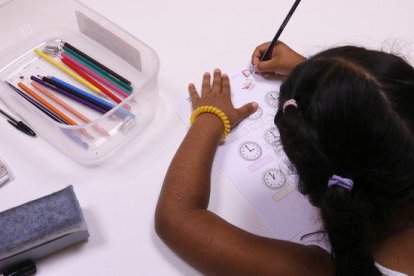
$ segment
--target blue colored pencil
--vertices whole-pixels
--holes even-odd
[[[61,94],[78,102],[95,110],[103,114],[107,112],[107,109],[105,109],[88,101],[69,92],[58,87],[52,85],[34,76],[31,76],[31,79],[36,82],[44,86]]]
[[[106,105],[104,105],[97,102],[88,97],[82,95],[73,90],[67,86],[63,85],[62,84],[55,81],[50,78],[46,77],[41,77],[42,81],[51,85],[65,91],[69,94],[73,95],[97,106],[106,111],[105,112],[105,113],[111,109]]]
[[[80,96],[81,96],[99,104],[100,105],[106,107],[107,109],[111,109],[115,107],[116,106],[112,104],[87,92],[59,79],[55,77],[51,76],[50,79],[63,86],[69,90],[73,91]]]
[[[72,85],[52,76],[52,77],[48,78],[44,77],[41,79],[46,82],[50,83],[66,90],[67,91],[72,93],[85,99],[106,109],[106,110],[110,110],[116,106],[91,94]],[[135,116],[134,114],[124,108],[120,108],[114,113],[123,118],[127,117],[131,117],[134,118]]]

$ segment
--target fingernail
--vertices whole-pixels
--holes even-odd
[[[259,106],[258,103],[254,102],[253,101],[252,105],[255,112],[257,110]]]
[[[221,73],[220,69],[216,68],[214,71],[214,73]]]
[[[223,72],[222,77],[228,77],[228,75],[224,73]]]

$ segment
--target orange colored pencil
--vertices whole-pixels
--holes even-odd
[[[68,124],[77,126],[78,124],[73,120],[58,109],[51,104],[46,100],[40,96],[35,92],[21,82],[20,83],[19,81],[18,86],[22,89],[28,94],[42,104],[47,108],[53,112]],[[94,137],[87,133],[85,129],[81,129],[81,132],[90,138],[94,139],[92,138]]]
[[[33,82],[30,84],[34,87],[39,91],[64,108],[80,119],[86,123],[90,123],[92,121],[87,117],[85,116],[81,113],[68,104],[63,101],[52,93],[48,91],[36,82]],[[104,135],[109,136],[108,132],[100,127],[96,124],[92,126],[99,132]]]

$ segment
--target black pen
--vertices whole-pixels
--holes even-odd
[[[0,113],[4,115],[8,120],[7,121],[13,126],[17,129],[21,131],[30,136],[35,137],[36,135],[36,133],[22,121],[18,121],[12,117],[4,111],[0,109]]]
[[[279,38],[287,24],[294,12],[299,4],[301,0],[296,0],[280,27],[276,34],[271,43],[262,56],[260,62],[268,60],[272,57],[271,56],[273,49],[275,46]]]

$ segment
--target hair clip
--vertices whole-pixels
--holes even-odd
[[[345,178],[335,175],[334,174],[328,182],[328,187],[335,186],[340,186],[350,191],[353,187],[353,180],[346,178]]]
[[[8,169],[4,163],[0,160],[0,186],[1,186],[5,183],[10,179],[10,173]]]
[[[287,100],[283,105],[283,109],[282,107],[283,112],[285,112],[286,107],[293,105],[294,106],[297,108],[297,103],[295,99],[291,99]]]

